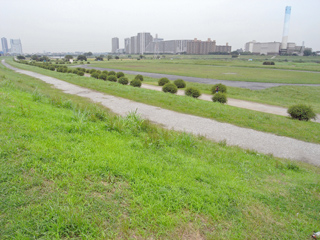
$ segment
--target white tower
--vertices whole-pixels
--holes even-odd
[[[282,41],[281,46],[280,53],[283,54],[287,53],[287,46],[288,40],[289,26],[291,11],[291,6],[286,6],[285,13],[284,25]]]

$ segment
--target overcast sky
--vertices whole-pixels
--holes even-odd
[[[206,40],[210,38],[216,41],[217,45],[224,45],[228,42],[232,46],[232,50],[243,48],[245,43],[252,40],[264,42],[275,41],[281,42],[285,11],[285,6],[291,6],[291,18],[289,26],[289,41],[301,45],[305,40],[305,46],[312,47],[313,51],[320,50],[320,0],[186,0],[0,0],[0,38],[5,36],[8,40],[21,38],[23,53],[81,51],[104,52],[111,51],[111,37],[120,37],[120,47],[124,48],[124,38],[133,36],[140,32],[150,32],[154,37],[156,33],[165,40],[182,39],[195,39]]]

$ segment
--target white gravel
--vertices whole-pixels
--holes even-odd
[[[276,157],[284,158],[301,161],[320,166],[320,145],[301,141],[286,137],[277,136],[273,134],[261,132],[255,130],[238,127],[227,123],[222,123],[209,119],[186,114],[179,113],[172,111],[160,108],[105,94],[81,87],[50,77],[36,73],[11,67],[2,60],[2,63],[8,67],[20,73],[34,77],[53,85],[55,88],[63,90],[66,93],[73,94],[91,99],[92,101],[101,103],[115,113],[123,116],[134,110],[144,118],[156,123],[160,124],[166,128],[179,131],[183,131],[198,135],[202,135],[215,141],[226,141],[227,145],[234,145],[245,149],[249,149],[266,154],[271,154]]]

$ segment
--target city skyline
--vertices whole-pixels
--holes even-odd
[[[206,39],[210,38],[224,44],[228,42],[234,50],[244,47],[245,43],[254,40],[261,42],[281,41],[282,37],[285,6],[292,6],[288,42],[294,42],[300,45],[304,42],[315,51],[320,51],[320,36],[316,30],[320,23],[320,17],[318,13],[320,6],[320,1],[314,0],[301,1],[297,0],[285,0],[281,1],[275,0],[263,1],[245,0],[241,1],[229,0],[204,0],[196,2],[189,0],[182,1],[178,0],[171,1],[167,0],[160,1],[156,0],[138,0],[134,1],[120,0],[116,3],[99,0],[94,0],[89,2],[82,0],[55,1],[39,0],[24,1],[20,0],[3,0],[0,12],[0,22],[5,23],[0,26],[0,38],[5,37],[9,39],[22,39],[24,53],[45,52],[73,52],[78,51],[111,52],[111,39],[116,36],[120,39],[120,48],[124,48],[124,39],[138,32],[150,32],[153,36],[158,35],[166,40],[183,39]]]

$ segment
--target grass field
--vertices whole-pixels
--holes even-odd
[[[124,70],[140,71],[144,72],[168,74],[174,75],[216,79],[223,80],[238,81],[261,82],[275,83],[312,84],[320,84],[320,73],[309,72],[306,70],[320,71],[320,63],[280,63],[278,64],[284,68],[303,70],[307,72],[299,71],[283,70],[275,69],[271,66],[263,66],[261,62],[248,62],[242,61],[232,62],[234,61],[206,60],[175,59],[169,60],[166,59],[162,60],[142,60],[138,61],[135,59],[129,60],[126,59],[122,60],[115,60],[99,62],[92,62],[91,66]]]
[[[179,112],[186,113],[203,117],[214,119],[218,121],[230,123],[239,126],[253,129],[261,131],[294,138],[309,142],[320,143],[320,129],[318,123],[293,120],[287,117],[280,116],[233,107],[211,102],[202,101],[197,99],[158,92],[146,89],[134,88],[130,86],[124,86],[117,83],[99,80],[92,78],[78,76],[74,74],[61,73],[23,64],[16,63],[11,60],[9,63],[20,68],[30,70],[54,77],[74,84],[92,89],[109,94],[160,107]]]
[[[310,239],[313,230],[318,229],[320,189],[319,180],[319,168],[307,164],[290,162],[233,147],[228,147],[223,143],[215,143],[188,135],[160,129],[132,114],[124,118],[114,116],[98,105],[93,105],[80,97],[64,94],[39,80],[15,73],[0,65],[0,203],[0,239]],[[90,78],[77,79],[94,85]],[[134,89],[141,94],[146,92],[141,89]],[[103,88],[113,88],[112,83]]]

